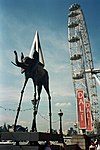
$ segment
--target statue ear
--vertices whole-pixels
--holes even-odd
[[[23,62],[24,55],[22,51],[21,54],[21,62]]]

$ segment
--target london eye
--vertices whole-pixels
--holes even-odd
[[[91,105],[92,123],[93,130],[95,133],[96,129],[96,123],[99,119],[99,107],[98,100],[96,83],[96,79],[94,75],[95,74],[99,71],[98,70],[94,69],[93,58],[91,48],[88,31],[87,28],[85,18],[82,10],[79,4],[74,4],[69,7],[68,21],[68,42],[69,46],[70,60],[72,68],[72,76],[74,88],[76,99],[77,97],[77,90],[81,89],[82,90],[84,91],[84,98],[85,102],[89,101]]]

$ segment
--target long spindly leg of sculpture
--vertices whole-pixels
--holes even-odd
[[[49,88],[49,81],[47,80],[44,85],[44,89],[45,89],[48,95],[48,99],[51,100],[51,98]]]
[[[34,88],[34,100],[36,100],[36,84],[34,80],[35,79],[31,79],[33,80]]]
[[[28,79],[29,78],[25,78],[25,81],[23,87],[21,91],[21,94],[19,104],[17,111],[17,112],[14,125],[14,131],[16,131],[16,126],[19,115],[20,110],[23,96],[24,92],[24,90],[26,86]]]
[[[40,96],[42,88],[42,84],[40,83],[37,87],[38,96],[38,100],[40,100]]]
[[[21,91],[21,93],[24,93],[24,90],[28,81],[28,78],[25,77],[25,81],[23,87]]]
[[[52,133],[52,120],[51,115],[52,117],[51,108],[51,98],[49,88],[49,78],[48,75],[45,81],[44,87],[48,95],[49,103],[49,111],[50,123],[50,133]]]

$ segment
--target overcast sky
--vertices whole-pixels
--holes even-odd
[[[16,50],[20,57],[20,52],[23,51],[26,56],[29,54],[31,47],[33,39],[35,35],[36,30],[38,31],[45,61],[45,68],[49,71],[50,84],[50,88],[52,99],[52,120],[54,129],[59,129],[59,118],[58,113],[60,109],[63,111],[63,129],[66,130],[75,123],[76,119],[76,102],[73,85],[72,78],[70,60],[69,56],[68,41],[67,37],[68,35],[68,28],[67,28],[69,8],[71,4],[76,3],[80,4],[85,16],[86,21],[89,34],[92,51],[93,56],[93,60],[95,68],[100,68],[100,0],[52,0],[0,0],[0,126],[5,122],[13,125],[16,113],[14,110],[16,110],[18,106],[20,94],[21,89],[24,82],[24,75],[20,74],[20,69],[12,65],[10,61],[14,61],[14,55],[13,51]],[[25,93],[23,100],[21,109],[24,110],[20,114],[18,121],[18,124],[25,126],[31,127],[32,121],[32,107],[31,100],[33,97],[33,87],[32,83],[30,79],[26,88]],[[41,99],[39,107],[39,112],[37,116],[37,123],[38,131],[46,131],[49,129],[49,125],[48,102],[47,96],[44,90],[43,90],[41,95]],[[97,84],[98,96],[100,102],[100,88]]]

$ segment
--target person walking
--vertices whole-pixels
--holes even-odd
[[[94,142],[95,141],[91,141],[91,145],[89,146],[89,150],[96,150],[96,146]]]
[[[50,143],[50,141],[47,141],[45,145],[45,146],[44,150],[51,150]]]
[[[97,148],[97,150],[100,150],[100,141],[98,141]]]

